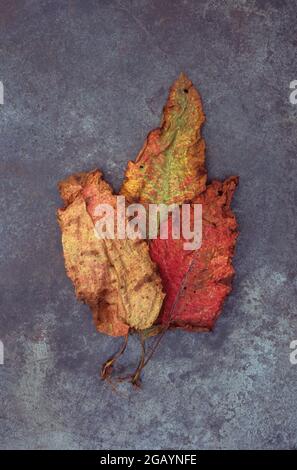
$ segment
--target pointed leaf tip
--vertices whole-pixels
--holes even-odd
[[[205,143],[201,136],[201,127],[205,119],[201,100],[199,94],[187,76],[183,72],[173,84],[170,90],[166,105],[164,109],[161,127],[150,132],[135,162],[129,162],[121,192],[130,202],[151,203],[164,203],[168,204],[175,203],[181,204],[186,201],[191,200],[205,189],[206,180],[205,159]]]

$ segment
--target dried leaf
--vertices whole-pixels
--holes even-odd
[[[182,73],[171,88],[167,103],[164,109],[161,127],[150,132],[135,162],[129,162],[121,192],[129,201],[137,201],[141,203],[176,203],[180,204],[193,198],[205,189],[206,173],[204,166],[205,143],[200,134],[200,129],[205,119],[199,94],[190,80]]]
[[[141,330],[151,326],[158,316],[164,296],[160,279],[156,273],[155,266],[149,256],[148,247],[145,241],[135,240],[109,240],[99,239],[95,236],[94,225],[96,219],[94,211],[97,205],[101,203],[107,203],[116,208],[116,198],[112,193],[110,186],[102,179],[102,175],[98,170],[90,173],[83,173],[72,176],[60,184],[60,191],[66,207],[58,211],[58,217],[62,232],[62,240],[66,269],[68,275],[74,283],[77,297],[85,302],[91,307],[98,330],[107,334],[117,336],[126,335],[130,327]]]
[[[129,331],[135,330],[141,341],[142,354],[137,367],[132,374],[116,378],[120,381],[130,379],[134,385],[139,385],[141,372],[154,353],[167,329],[171,327],[178,327],[193,331],[208,331],[212,329],[222,307],[225,298],[231,290],[231,281],[234,273],[232,259],[237,236],[237,223],[229,205],[238,182],[238,177],[232,177],[222,183],[215,180],[206,187],[205,144],[200,132],[205,119],[199,94],[186,76],[181,74],[171,88],[163,114],[161,127],[152,131],[148,136],[135,162],[129,162],[121,191],[128,203],[139,202],[146,206],[150,203],[181,204],[186,202],[199,203],[203,205],[203,236],[202,245],[197,251],[184,250],[184,239],[174,240],[169,229],[169,240],[158,239],[151,241],[149,250],[146,242],[138,240],[111,240],[99,239],[95,236],[94,227],[98,219],[96,208],[100,203],[109,203],[116,211],[116,198],[110,187],[102,178],[102,174],[98,171],[73,175],[60,184],[60,194],[66,206],[57,212],[61,228],[66,270],[74,284],[77,296],[91,307],[98,330],[110,335],[126,337],[121,349],[106,361],[101,370],[101,378],[109,380],[115,363],[127,348]],[[150,350],[146,349],[146,340],[158,334]],[[161,283],[161,278],[166,292],[165,301]],[[155,262],[159,268],[161,277],[156,272]],[[160,224],[168,222],[161,219]],[[191,216],[194,217],[193,206]]]
[[[156,319],[160,311],[165,294],[163,294],[162,285],[160,278],[156,272],[156,266],[151,260],[147,243],[143,240],[131,240],[127,238],[123,240],[117,239],[106,239],[104,240],[107,255],[112,268],[115,273],[118,280],[119,296],[125,312],[123,318],[130,327],[138,330],[142,330],[150,327]],[[102,193],[100,190],[100,182],[96,177],[89,181],[83,191],[83,195],[87,203],[87,209],[91,217],[94,225],[98,219],[95,213],[95,209],[99,203],[107,202],[114,207],[116,212],[116,196],[113,195],[111,189],[102,198]]]
[[[237,234],[237,226],[235,217],[230,208],[231,200],[239,178],[231,177],[223,183],[215,181],[208,185],[206,191],[197,197],[193,202],[202,204],[203,221],[202,226],[202,246],[197,250],[190,251],[184,250],[184,239],[174,240],[169,232],[169,240],[156,239],[151,242],[150,249],[151,257],[158,265],[166,293],[163,308],[158,323],[168,326],[181,327],[185,329],[200,331],[206,331],[211,330],[221,310],[225,298],[231,290],[231,282],[234,272],[232,260]]]

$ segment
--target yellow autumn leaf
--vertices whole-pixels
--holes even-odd
[[[77,297],[87,303],[91,307],[98,330],[109,335],[120,336],[127,334],[129,328],[140,330],[146,329],[152,325],[158,316],[164,296],[160,279],[156,272],[155,264],[150,259],[147,243],[142,240],[118,240],[98,239],[95,234],[94,225],[96,221],[95,208],[100,204],[108,204],[116,208],[116,197],[109,186],[102,178],[101,172],[97,170],[89,173],[81,173],[70,177],[59,185],[60,193],[66,206],[58,211],[58,218],[62,232],[62,241],[66,270],[75,287]]]

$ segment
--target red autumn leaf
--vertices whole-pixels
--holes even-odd
[[[199,195],[193,202],[202,204],[202,244],[199,249],[191,251],[184,250],[184,239],[173,239],[170,229],[168,240],[156,239],[150,243],[150,253],[153,260],[158,264],[166,295],[158,323],[170,327],[181,327],[188,330],[201,331],[208,331],[212,329],[223,305],[224,300],[231,290],[231,282],[234,272],[232,261],[236,239],[238,234],[236,219],[230,208],[230,203],[238,182],[238,177],[231,177],[224,182],[214,181],[208,185],[206,191]],[[193,218],[193,207],[191,215]]]

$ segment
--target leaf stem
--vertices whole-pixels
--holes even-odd
[[[128,344],[129,335],[129,331],[128,331],[123,344],[120,349],[103,364],[101,368],[101,376],[102,380],[106,380],[107,379],[111,376],[115,362],[122,356],[125,351]]]
[[[140,387],[141,383],[141,379],[140,378],[141,372],[145,365],[145,356],[146,352],[145,343],[145,338],[142,333],[139,333],[141,344],[141,357],[138,365],[136,371],[132,375],[131,382],[134,386],[139,387]]]

